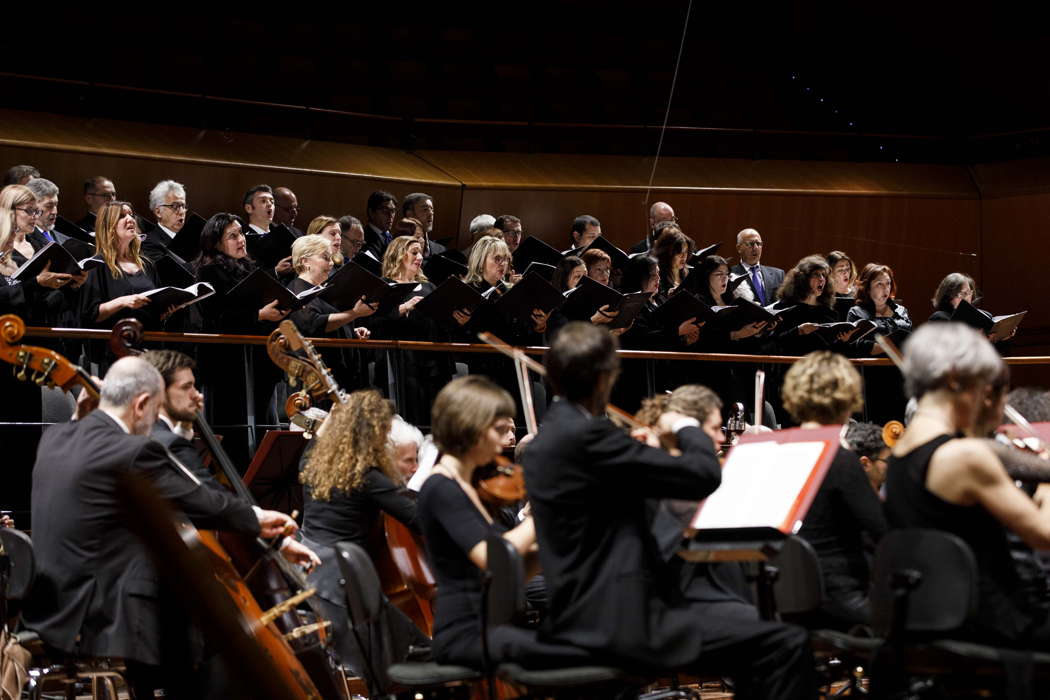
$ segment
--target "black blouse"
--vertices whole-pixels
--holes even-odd
[[[289,315],[302,334],[308,337],[341,336],[347,338],[353,338],[351,330],[354,325],[352,321],[329,333],[326,328],[330,315],[341,311],[325,300],[315,297],[303,307]],[[312,288],[315,286],[298,276],[290,281],[287,286],[290,291],[297,294]]]
[[[254,270],[254,265],[242,267],[225,265],[219,262],[200,266],[197,272],[199,281],[211,284],[216,293],[200,302],[205,330],[220,333],[259,335],[268,335],[276,325],[272,322],[258,320],[258,310],[267,303],[260,299],[258,305],[233,303],[226,296],[234,287]]]
[[[328,501],[318,500],[312,497],[310,487],[304,485],[304,519],[302,531],[305,538],[322,545],[333,545],[341,541],[351,541],[367,549],[374,532],[381,523],[380,512],[386,512],[414,532],[419,533],[416,504],[405,488],[396,484],[379,469],[372,467],[364,475],[362,484],[349,494],[339,490],[332,490]]]
[[[117,321],[126,318],[136,318],[142,322],[145,330],[159,330],[162,325],[160,317],[167,309],[153,309],[151,303],[137,309],[123,308],[101,321],[97,320],[98,311],[101,304],[122,296],[142,293],[157,288],[158,284],[154,267],[148,264],[144,268],[133,274],[122,274],[115,279],[107,266],[96,268],[89,272],[87,281],[81,290],[79,309],[81,322],[85,328],[112,328]]]

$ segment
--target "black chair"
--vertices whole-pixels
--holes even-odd
[[[0,621],[12,631],[14,642],[27,650],[32,657],[28,669],[27,693],[31,700],[41,698],[45,690],[63,689],[67,697],[74,698],[78,696],[78,685],[86,687],[79,689],[83,693],[89,686],[92,698],[106,697],[118,700],[118,683],[125,684],[123,674],[124,668],[121,661],[108,659],[61,658],[50,653],[36,633],[20,626],[19,619],[22,607],[29,596],[36,578],[35,555],[30,537],[23,532],[12,528],[0,528],[0,594],[4,619]]]
[[[825,599],[822,570],[818,556],[810,543],[797,535],[786,538],[781,549],[769,564],[777,569],[772,592],[777,610],[784,621],[793,622],[810,628],[809,622],[820,609]],[[836,694],[862,694],[864,689],[861,683],[865,668],[869,667],[874,653],[882,643],[880,639],[847,634],[834,629],[809,629],[814,653],[821,665],[820,669],[829,687],[833,681],[844,678],[847,682]]]
[[[373,697],[379,692],[390,693],[395,685],[411,689],[420,689],[441,686],[469,684],[480,679],[482,673],[466,667],[428,662],[396,662],[390,641],[389,630],[385,629],[382,617],[383,599],[381,586],[372,561],[362,547],[349,542],[340,542],[335,547],[339,566],[344,578],[351,625],[364,659],[364,672]]]
[[[934,691],[960,689],[970,693],[985,690],[1012,698],[1032,697],[1032,683],[1039,681],[1043,691],[1050,680],[1050,654],[995,647],[964,639],[961,631],[974,616],[978,603],[978,577],[976,561],[968,545],[957,536],[937,530],[911,529],[891,532],[881,541],[877,551],[871,600],[876,634],[886,640],[876,657],[872,675],[873,695],[884,697],[902,690],[924,687]]]

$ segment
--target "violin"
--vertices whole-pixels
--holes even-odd
[[[511,459],[504,455],[497,455],[493,462],[475,470],[472,479],[472,485],[477,489],[479,497],[486,503],[498,507],[511,506],[527,498],[522,465],[513,463]]]

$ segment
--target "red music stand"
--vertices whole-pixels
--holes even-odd
[[[307,443],[301,431],[271,430],[266,432],[242,480],[255,497],[260,507],[290,514],[294,511],[298,511],[301,524],[304,499],[299,477],[299,461]]]

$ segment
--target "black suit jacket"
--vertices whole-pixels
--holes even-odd
[[[666,566],[650,527],[646,504],[647,498],[705,498],[720,484],[721,470],[709,438],[698,428],[686,427],[678,432],[681,457],[638,443],[606,419],[591,417],[562,399],[549,408],[541,430],[524,455],[525,476],[536,524],[540,559],[549,591],[550,613],[541,626],[541,635],[615,657],[660,667],[686,666],[700,655],[699,613],[681,599],[677,578]]]
[[[776,300],[776,292],[783,283],[785,275],[784,270],[759,263],[759,269],[762,276],[763,285],[765,289],[766,305],[771,304]],[[743,296],[757,302],[758,298],[752,281],[749,276],[746,282],[746,287],[750,293],[750,297],[741,293],[743,289],[743,283],[738,289],[737,296]],[[743,275],[746,271],[742,263],[738,263],[731,268],[732,275]]]
[[[372,223],[368,222],[364,224],[365,245],[361,252],[369,251],[377,258],[381,263],[388,243],[383,236],[383,232],[379,231]]]
[[[158,226],[151,227],[145,234],[145,238],[142,242],[141,251],[144,256],[155,263],[165,255],[173,239]]]
[[[259,523],[250,506],[233,496],[194,482],[174,465],[163,445],[147,436],[128,435],[104,412],[96,411],[79,421],[51,426],[41,439],[33,472],[32,503],[33,539],[38,575],[25,617],[27,627],[37,632],[46,643],[62,651],[87,655],[123,657],[154,665],[161,663],[161,614],[173,601],[162,599],[159,580],[145,547],[127,526],[115,492],[120,474],[128,469],[146,477],[157,491],[199,527],[230,529],[257,536]]]

